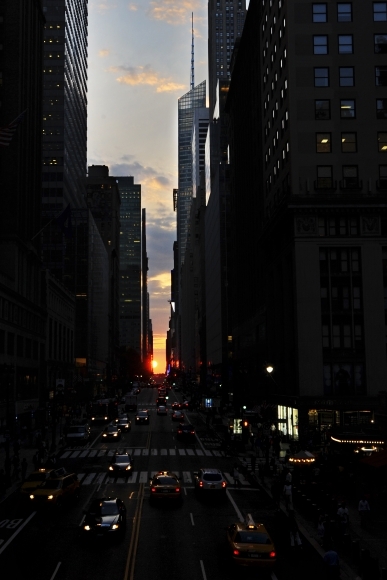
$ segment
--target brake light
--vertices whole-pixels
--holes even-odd
[[[270,558],[274,558],[276,557],[276,553],[277,552],[274,551],[270,552],[269,556]]]
[[[179,493],[180,492],[180,488],[176,488],[175,491],[175,492]]]
[[[203,487],[203,483],[201,480],[199,483],[199,487]]]
[[[151,492],[156,492],[156,488],[154,487],[152,487],[151,490]]]
[[[222,481],[222,488],[225,488],[227,485],[228,484],[224,481]]]
[[[240,555],[240,551],[236,549],[233,550],[233,554],[234,556],[238,556]]]

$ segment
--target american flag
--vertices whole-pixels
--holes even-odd
[[[25,110],[7,126],[0,129],[0,146],[9,146],[13,136],[18,126],[23,120],[27,110]]]

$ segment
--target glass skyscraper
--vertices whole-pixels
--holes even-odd
[[[189,225],[189,216],[193,193],[192,168],[193,164],[192,147],[192,132],[194,124],[194,113],[196,109],[205,108],[206,104],[206,81],[204,81],[192,89],[178,100],[178,179],[177,206],[177,237],[179,252],[179,263],[183,264],[187,240]]]
[[[141,251],[141,184],[134,184],[134,177],[116,177],[121,197],[120,216],[120,265],[119,288],[120,316],[120,346],[130,347],[141,355],[142,349],[141,337],[142,333],[141,322],[141,262],[142,258]]]
[[[88,0],[42,0],[43,10],[46,21],[44,35],[43,96],[43,161],[42,192],[43,212],[55,214],[70,203],[71,207],[85,207],[83,191],[84,181],[87,171],[87,55]]]

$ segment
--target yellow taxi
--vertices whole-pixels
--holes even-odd
[[[23,497],[27,497],[47,479],[54,476],[63,470],[63,473],[59,473],[62,474],[66,472],[62,467],[59,471],[52,468],[40,468],[37,470],[32,472],[25,480],[20,488],[20,492]]]
[[[161,471],[156,473],[155,473],[150,482],[150,502],[152,503],[155,499],[164,500],[174,500],[181,502],[183,498],[181,484],[176,474],[168,471]]]
[[[65,501],[72,500],[78,500],[80,496],[80,483],[76,474],[72,473],[64,475],[51,477],[47,479],[36,489],[29,496],[30,502],[39,505],[52,505],[61,506]]]
[[[268,532],[263,524],[255,523],[251,515],[249,513],[246,518],[245,522],[238,522],[227,527],[227,540],[229,549],[233,560],[237,565],[248,566],[253,566],[261,568],[270,569],[274,567],[276,560],[276,552],[274,544]]]

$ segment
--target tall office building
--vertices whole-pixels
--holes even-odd
[[[233,260],[233,342],[235,363],[244,377],[244,397],[257,397],[257,383],[262,398],[276,405],[278,425],[288,437],[307,439],[309,430],[323,437],[326,430],[366,430],[377,424],[378,398],[387,381],[386,327],[387,241],[385,198],[387,190],[387,98],[386,35],[387,13],[385,2],[317,3],[310,0],[297,4],[282,2],[251,3],[232,75],[227,104],[230,120],[230,155],[232,172]],[[274,368],[272,379],[263,375],[268,362]]]
[[[141,297],[141,268],[142,264],[141,243],[141,184],[134,184],[134,177],[116,177],[121,197],[120,222],[120,279],[119,283],[120,305],[120,346],[133,349],[141,356],[142,350]]]
[[[33,413],[39,405],[40,388],[44,382],[45,311],[42,306],[41,287],[40,239],[37,235],[41,226],[41,139],[42,55],[44,18],[39,0],[19,3],[13,0],[0,0],[0,142],[0,185],[1,197],[0,232],[0,425],[12,429],[17,417],[22,425],[32,427]],[[13,131],[10,126],[13,121],[20,118]],[[24,117],[18,118],[24,112]]]
[[[43,0],[42,4],[46,21],[44,34],[43,97],[43,163],[42,190],[43,212],[49,217],[70,203],[71,207],[85,207],[83,190],[87,167],[87,46],[88,6],[87,0]]]
[[[194,114],[196,109],[203,109],[206,105],[206,81],[204,81],[192,89],[178,100],[178,187],[176,208],[177,214],[177,237],[180,265],[184,260],[185,252],[189,227],[190,210],[193,194],[192,165],[193,167],[192,146],[192,132],[194,124]]]
[[[146,241],[146,209],[142,208],[142,226],[141,230],[142,240],[141,248],[142,258],[142,359],[144,370],[152,373],[153,338],[151,335],[152,331],[152,327],[150,317],[150,311],[148,287],[148,261]]]
[[[208,5],[208,52],[209,74],[209,100],[210,118],[211,120],[216,102],[216,92],[218,80],[230,80],[231,73],[230,68],[231,59],[234,46],[236,40],[241,37],[242,32],[246,15],[246,0],[209,0]]]

